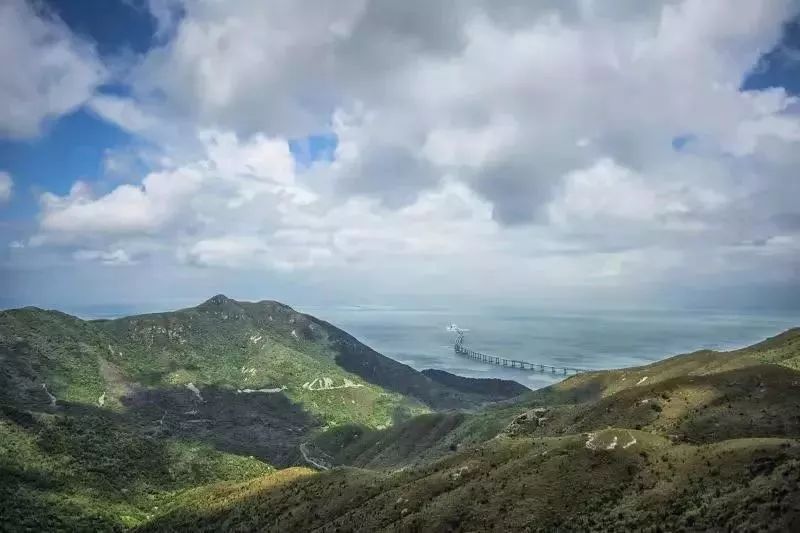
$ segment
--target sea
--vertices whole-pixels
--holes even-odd
[[[800,324],[800,310],[779,310],[737,311],[713,309],[648,309],[644,308],[604,309],[574,309],[497,305],[441,306],[324,305],[292,305],[298,310],[325,320],[346,331],[379,352],[419,370],[434,368],[469,377],[511,379],[533,389],[544,387],[560,380],[563,376],[485,364],[457,355],[454,350],[455,334],[446,330],[451,323],[465,330],[464,344],[469,348],[486,354],[539,364],[585,369],[612,369],[648,364],[670,356],[704,349],[729,350],[748,346]],[[153,308],[120,306],[66,310],[84,318],[109,318],[158,310]]]
[[[471,349],[491,355],[540,364],[586,369],[611,369],[647,364],[670,356],[704,349],[729,350],[748,346],[800,324],[800,312],[775,311],[737,312],[704,309],[619,309],[561,310],[495,306],[465,310],[440,307],[337,306],[333,307],[307,306],[301,310],[333,323],[381,353],[419,370],[434,368],[469,377],[512,379],[534,389],[550,385],[564,377],[550,374],[486,364],[457,355],[454,350],[455,334],[446,329],[452,323],[465,330],[464,344]]]

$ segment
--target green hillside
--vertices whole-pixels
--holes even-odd
[[[47,406],[53,401],[77,403],[119,410],[155,403],[163,395],[167,401],[196,402],[192,410],[202,410],[206,393],[258,398],[261,403],[269,396],[285,397],[314,417],[320,427],[353,422],[377,429],[431,409],[471,407],[508,396],[488,386],[465,391],[442,384],[409,367],[381,355],[334,326],[275,302],[238,302],[219,295],[196,307],[178,311],[88,322],[56,311],[30,308],[0,312],[0,361],[2,365],[0,400],[16,405]]]
[[[213,531],[223,527],[238,530],[392,531],[627,530],[796,530],[800,524],[800,373],[793,366],[800,354],[800,330],[793,330],[746,349],[727,353],[701,352],[676,357],[643,367],[575,376],[551,387],[472,413],[425,414],[384,431],[343,425],[316,436],[315,451],[338,467],[323,473],[302,472],[278,488],[250,483],[209,487],[189,502],[178,502],[141,528],[145,531]]]
[[[121,529],[144,521],[183,490],[218,481],[241,481],[288,466],[306,464],[301,445],[315,452],[311,439],[323,430],[354,425],[376,431],[438,408],[474,407],[504,396],[492,382],[465,392],[443,385],[368,348],[349,335],[331,325],[276,302],[238,302],[220,295],[190,309],[107,320],[87,321],[56,311],[28,308],[0,312],[0,494],[3,498],[0,529],[89,530]]]
[[[0,313],[0,531],[119,531],[316,530],[320,531],[647,530],[788,530],[800,528],[800,370],[800,330],[792,330],[751,347],[727,353],[706,351],[677,356],[643,367],[581,374],[535,392],[501,380],[471,380],[439,372],[420,372],[380,355],[336,327],[276,302],[237,302],[220,295],[187,310],[89,322],[55,311],[27,308]]]
[[[110,531],[122,530],[139,523],[154,515],[180,491],[220,480],[239,481],[274,472],[270,465],[253,458],[221,452],[202,442],[175,438],[154,438],[113,412],[92,408],[57,415],[31,414],[3,405],[0,418],[0,531]]]
[[[138,316],[96,323],[96,327],[115,339],[108,357],[126,373],[151,386],[194,388],[201,390],[213,386],[239,394],[260,396],[272,394],[284,395],[318,418],[323,426],[355,421],[374,427],[389,426],[395,419],[426,411],[428,407],[420,402],[374,384],[338,365],[327,331],[308,317],[274,302],[247,305],[218,295],[198,307],[174,312]]]
[[[794,439],[739,439],[702,446],[672,444],[669,440],[637,430],[607,429],[591,435],[575,435],[553,438],[495,438],[478,448],[460,452],[427,467],[395,472],[342,468],[318,474],[306,473],[279,487],[251,482],[237,486],[232,497],[228,485],[197,493],[191,504],[178,505],[143,527],[142,531],[503,531],[526,530],[712,530],[734,526],[742,530],[792,530],[798,526],[800,447]],[[598,448],[589,448],[586,443],[596,443]],[[610,443],[622,441],[611,450]]]

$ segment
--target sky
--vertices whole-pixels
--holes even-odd
[[[229,0],[6,0],[0,3],[0,274],[0,307],[132,304],[174,306],[222,292],[241,299],[277,298],[291,304],[420,302],[466,299],[542,303],[788,307],[800,305],[800,7],[798,0],[539,1],[443,0]]]

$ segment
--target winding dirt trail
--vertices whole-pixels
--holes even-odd
[[[299,446],[300,451],[305,461],[314,466],[322,470],[329,470],[329,467],[325,465],[319,463],[310,457],[307,451],[306,443],[301,443]]]

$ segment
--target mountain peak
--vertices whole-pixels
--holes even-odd
[[[216,306],[223,305],[227,303],[235,303],[235,301],[220,293],[214,296],[207,300],[201,305],[206,306]]]

